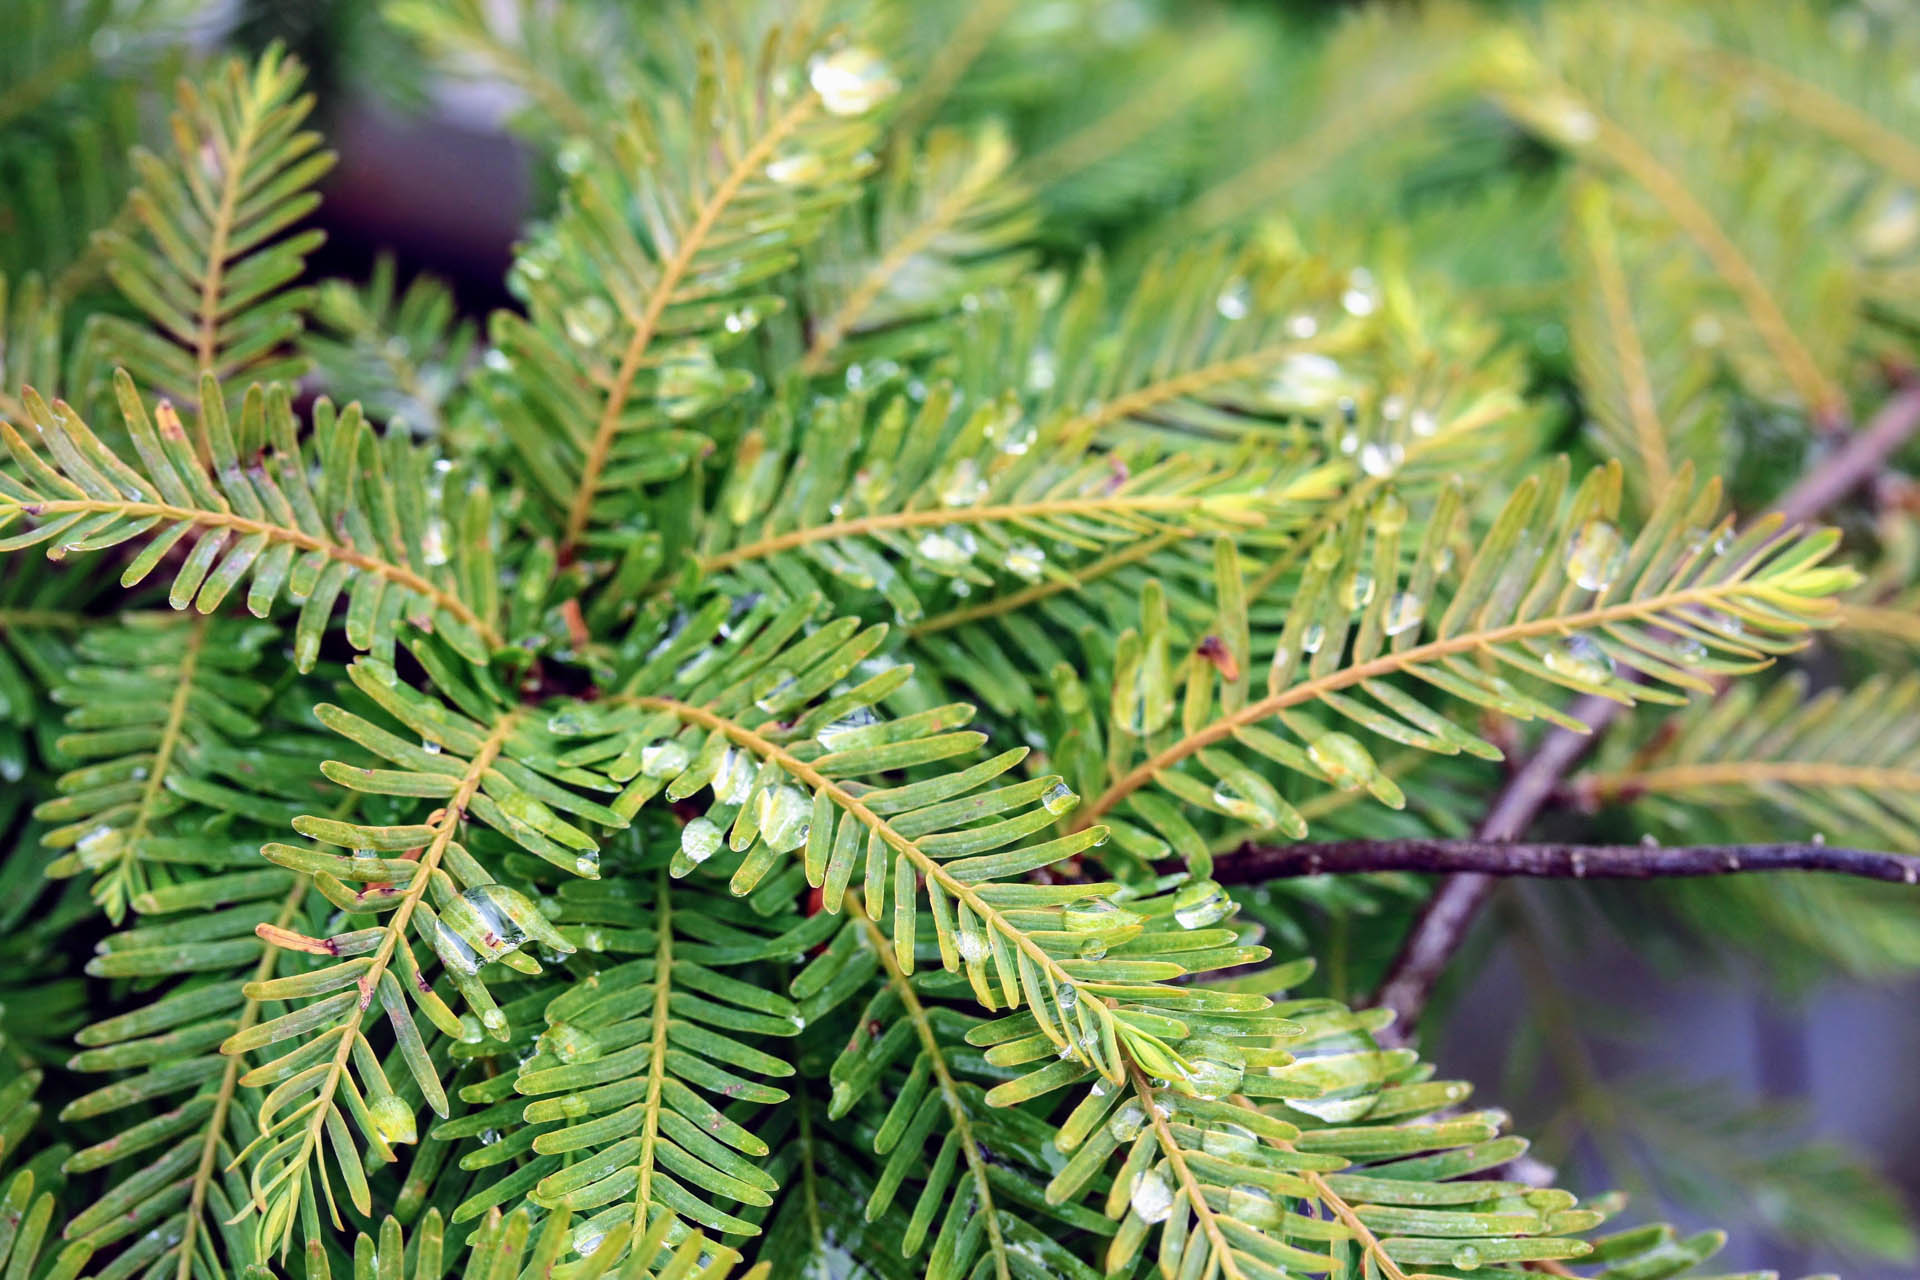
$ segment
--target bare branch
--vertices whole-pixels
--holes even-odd
[[[1471,872],[1483,878],[1510,877],[1641,880],[1782,871],[1826,872],[1904,884],[1920,884],[1920,856],[1829,846],[1818,842],[1688,846],[1515,843],[1482,839],[1438,840],[1355,840],[1274,846],[1247,844],[1216,862],[1215,879],[1223,883],[1246,884],[1316,874],[1401,871],[1430,873]]]

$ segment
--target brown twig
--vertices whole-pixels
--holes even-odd
[[[1799,871],[1826,872],[1905,884],[1920,884],[1920,857],[1813,843],[1784,843],[1684,846],[1529,843],[1467,839],[1406,839],[1398,840],[1354,840],[1286,845],[1245,845],[1216,862],[1215,879],[1223,883],[1256,883],[1315,874],[1375,872],[1472,872],[1494,877],[1649,880],[1756,872]]]
[[[1444,880],[1417,918],[1373,1003],[1394,1010],[1396,1021],[1382,1035],[1383,1040],[1405,1044],[1438,979],[1498,881],[1494,875],[1466,871]],[[1867,425],[1803,476],[1774,509],[1790,524],[1804,523],[1873,478],[1891,456],[1920,426],[1920,385],[1910,382],[1899,388]],[[1618,703],[1588,695],[1570,713],[1589,728],[1585,734],[1558,728],[1548,731],[1535,753],[1514,773],[1475,833],[1481,841],[1514,840],[1525,832],[1567,772],[1579,760],[1621,709]]]

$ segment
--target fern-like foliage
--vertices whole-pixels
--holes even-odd
[[[857,195],[876,127],[872,112],[897,86],[885,64],[862,45],[823,50],[819,36],[800,28],[775,34],[763,55],[732,47],[702,47],[693,90],[645,95],[630,108],[610,155],[579,173],[552,228],[523,250],[515,271],[529,314],[496,316],[492,338],[504,369],[568,371],[498,380],[490,403],[554,514],[564,549],[570,553],[624,518],[625,494],[680,475],[708,447],[696,421],[753,384],[748,371],[721,366],[717,357],[781,305],[770,283],[795,261],[795,250],[820,236],[832,211]]]
[[[54,293],[65,298],[83,288],[98,268],[88,252],[88,233],[107,224],[122,201],[128,178],[127,150],[142,137],[140,79],[177,64],[174,46],[190,10],[175,0],[45,6],[28,0],[12,0],[0,13],[9,35],[0,62],[0,190],[0,229],[5,229],[0,272],[38,271],[54,279]]]
[[[325,703],[316,712],[325,723],[394,769],[328,761],[326,775],[353,792],[443,801],[416,822],[373,825],[305,815],[293,823],[314,845],[272,844],[262,850],[269,861],[312,879],[319,894],[345,914],[375,917],[372,925],[317,937],[265,924],[256,931],[269,943],[331,962],[307,972],[250,984],[251,998],[294,1003],[295,1008],[228,1036],[221,1051],[238,1055],[298,1041],[242,1076],[243,1084],[273,1086],[261,1105],[250,1192],[264,1252],[284,1251],[299,1214],[319,1201],[339,1220],[324,1162],[330,1150],[355,1208],[368,1213],[371,1203],[356,1144],[345,1124],[349,1114],[373,1153],[390,1163],[393,1143],[414,1141],[418,1129],[411,1106],[397,1095],[366,1034],[383,1014],[407,1073],[433,1111],[447,1115],[448,1101],[415,1014],[456,1038],[465,1026],[426,976],[413,942],[422,942],[485,1033],[504,1040],[510,1026],[481,973],[494,961],[530,974],[541,968],[521,947],[530,940],[563,953],[573,948],[527,895],[497,881],[460,838],[469,817],[571,874],[595,876],[599,842],[562,814],[617,828],[623,819],[578,791],[610,787],[558,762],[546,722],[518,705],[492,681],[462,679],[435,650],[422,646],[415,653],[438,676],[436,697],[408,688],[381,662],[364,658],[349,670],[375,719]]]
[[[1158,450],[1091,451],[1093,426],[1059,421],[1035,425],[1008,399],[962,411],[954,387],[932,387],[918,403],[902,394],[855,395],[801,412],[783,406],[753,428],[690,539],[697,556],[683,570],[685,580],[735,582],[744,590],[806,595],[817,584],[856,604],[876,597],[909,623],[927,613],[915,583],[930,581],[955,591],[1074,581],[1075,568],[1143,546],[1220,533],[1274,539],[1307,518],[1317,502],[1337,491],[1341,468],[1272,462],[1247,449],[1225,458],[1162,455]],[[657,558],[679,560],[670,543]]]
[[[382,257],[364,288],[335,280],[323,285],[313,299],[313,328],[302,335],[302,349],[313,364],[318,382],[340,403],[357,402],[372,417],[394,426],[403,423],[418,434],[446,438],[462,403],[462,379],[473,353],[477,327],[458,316],[454,294],[443,284],[425,275],[399,287],[392,258]]]
[[[1595,440],[1605,453],[1625,461],[1638,504],[1666,490],[1682,461],[1713,473],[1723,472],[1730,451],[1721,417],[1723,407],[1713,394],[1718,371],[1712,345],[1701,343],[1697,317],[1681,329],[1682,316],[1636,303],[1632,280],[1672,278],[1676,289],[1685,289],[1685,264],[1674,265],[1672,250],[1652,237],[1621,236],[1613,201],[1601,185],[1589,182],[1578,189],[1577,285],[1581,304],[1572,314],[1571,340],[1586,408],[1593,418]],[[1639,291],[1638,297],[1660,296],[1664,291]]]
[[[1389,1013],[1357,1007],[1433,888],[1423,876],[1327,874],[1250,886],[1245,840],[1462,836],[1486,827],[1532,720],[1572,729],[1591,698],[1627,704],[1554,822],[1775,840],[1782,821],[1855,842],[1914,849],[1914,681],[1861,668],[1901,644],[1920,560],[1903,487],[1846,470],[1904,427],[1920,254],[1895,26],[1873,9],[1886,48],[1796,49],[1825,5],[1666,13],[1635,5],[1367,7],[1350,15],[1154,0],[976,4],[391,0],[311,32],[393,24],[379,79],[481,81],[527,145],[541,212],[514,252],[508,311],[469,320],[455,292],[382,262],[365,283],[316,279],[315,187],[330,166],[294,59],[150,40],[170,3],[0,4],[15,41],[0,53],[0,551],[29,551],[0,580],[0,1058],[0,1260],[9,1280],[249,1280],[289,1268],[362,1280],[912,1277],[1406,1280],[1523,1271],[1653,1280],[1707,1265],[1720,1237],[1606,1228],[1620,1202],[1521,1183],[1505,1118],[1384,1037]],[[1571,889],[1650,950],[1688,932],[1765,955],[1773,971],[1920,965],[1912,897],[1827,879],[1738,877],[1638,899]],[[1842,533],[1724,515],[1767,509],[1806,462],[1871,538],[1865,578],[1833,560]],[[1884,1254],[1907,1241],[1885,1205],[1829,1161],[1801,1180],[1807,1214]],[[181,70],[169,134],[120,162],[153,85]],[[1826,645],[1802,668],[1811,633],[1838,625],[1883,638],[1877,650]]]
[[[66,732],[54,745],[78,766],[59,778],[60,797],[40,804],[35,817],[53,825],[44,838],[49,847],[69,851],[47,867],[50,876],[92,875],[94,896],[116,924],[129,908],[148,912],[150,892],[180,878],[164,868],[181,863],[210,869],[253,868],[256,848],[193,838],[190,811],[204,801],[203,815],[229,809],[221,775],[241,765],[234,745],[259,734],[256,715],[272,694],[252,673],[273,631],[243,622],[162,612],[125,615],[116,628],[94,627],[81,636],[54,700],[68,705]]]
[[[786,913],[764,915],[722,893],[703,899],[667,877],[665,856],[641,861],[637,886],[567,886],[562,893],[563,932],[593,964],[570,989],[549,1001],[535,1053],[522,1061],[512,1083],[516,1093],[472,1123],[526,1123],[532,1159],[507,1176],[538,1205],[582,1214],[570,1237],[571,1248],[597,1267],[620,1261],[621,1244],[607,1242],[616,1232],[677,1220],[736,1237],[758,1232],[735,1206],[767,1206],[780,1185],[762,1165],[772,1148],[753,1132],[759,1109],[789,1100],[779,1082],[795,1073],[782,1044],[805,1024],[794,1002],[734,974],[739,967],[787,957],[825,932]],[[461,1215],[512,1190],[497,1185],[465,1202]]]
[[[150,1267],[189,1276],[198,1258],[214,1259],[238,1241],[227,1225],[246,1205],[245,1179],[229,1170],[235,1155],[252,1140],[257,1091],[239,1089],[241,1062],[218,1051],[226,1037],[249,1030],[263,1015],[262,1001],[247,994],[247,984],[270,981],[285,955],[254,936],[256,924],[288,929],[308,896],[304,879],[273,869],[232,872],[145,894],[140,904],[144,923],[105,939],[87,969],[95,977],[163,983],[180,978],[156,1000],[84,1028],[77,1038],[82,1048],[67,1064],[75,1071],[120,1073],[66,1105],[61,1118],[78,1123],[98,1117],[120,1117],[119,1132],[68,1157],[64,1167],[72,1175],[109,1170],[108,1191],[70,1216],[64,1233],[95,1251],[116,1251],[108,1275],[129,1275]],[[172,1108],[136,1122],[124,1117],[158,1101],[172,1101]]]
[[[1444,493],[1418,550],[1401,550],[1404,509],[1394,500],[1320,543],[1304,565],[1285,617],[1256,641],[1238,558],[1223,544],[1216,599],[1222,604],[1213,640],[1189,653],[1175,651],[1162,597],[1149,594],[1139,629],[1123,633],[1111,648],[1112,695],[1103,717],[1083,716],[1089,744],[1066,774],[1094,798],[1075,821],[1111,821],[1123,845],[1152,858],[1171,850],[1203,858],[1206,846],[1174,801],[1241,826],[1304,835],[1306,823],[1261,773],[1273,764],[1338,790],[1363,791],[1396,808],[1404,796],[1352,730],[1440,754],[1498,752],[1433,706],[1444,695],[1516,717],[1568,721],[1533,689],[1555,686],[1621,700],[1676,700],[1670,689],[1705,690],[1708,675],[1742,671],[1799,645],[1801,633],[1831,617],[1830,592],[1851,579],[1850,571],[1822,566],[1835,540],[1783,530],[1775,517],[1736,535],[1730,518],[1718,518],[1718,488],[1678,483],[1632,539],[1616,527],[1622,480],[1618,467],[1596,469],[1571,495],[1563,466],[1533,477],[1515,492],[1471,554],[1456,558],[1451,544],[1460,491]],[[1255,693],[1255,673],[1265,670],[1265,693]]]
[[[1022,184],[1009,176],[1015,150],[1002,129],[986,128],[972,135],[943,130],[930,134],[917,153],[893,157],[873,211],[857,208],[844,213],[808,259],[808,288],[802,297],[808,334],[801,370],[816,374],[837,372],[855,361],[902,360],[946,345],[933,327],[965,306],[967,295],[1012,285],[1034,262],[1024,245],[1033,236],[1038,216]]]
[[[1742,131],[1734,105],[1689,94],[1681,81],[1657,73],[1645,31],[1599,5],[1568,9],[1542,32],[1548,55],[1537,62],[1519,59],[1495,97],[1545,138],[1613,174],[1623,195],[1630,193],[1644,217],[1691,244],[1705,283],[1680,297],[1713,297],[1712,312],[1734,364],[1759,395],[1788,399],[1811,416],[1835,421],[1849,411],[1837,378],[1859,315],[1851,275],[1824,228],[1832,223],[1831,187],[1814,178],[1826,171],[1819,158]],[[1658,112],[1695,112],[1699,127],[1683,136],[1658,128]],[[1582,74],[1585,67],[1606,66],[1602,75]],[[1610,49],[1609,57],[1594,59],[1595,47]]]
[[[7,551],[48,543],[49,558],[110,548],[153,533],[121,575],[122,586],[134,586],[167,561],[167,553],[190,539],[191,549],[175,570],[168,597],[174,608],[210,613],[243,581],[250,580],[246,607],[263,618],[283,595],[302,603],[294,644],[296,667],[311,669],[338,600],[347,598],[346,635],[355,647],[389,654],[402,622],[434,630],[475,662],[498,645],[499,584],[493,564],[489,506],[484,485],[464,483],[396,433],[379,438],[354,407],[336,413],[329,402],[317,404],[310,434],[301,435],[285,388],[250,392],[237,418],[230,418],[210,379],[198,430],[191,436],[167,401],[150,412],[124,372],[115,379],[121,415],[139,461],[137,466],[96,435],[67,404],[28,396],[27,434],[8,422],[0,430],[18,474],[0,473],[0,527],[26,526],[0,540]]]
[[[1095,1274],[1047,1230],[1063,1226],[1100,1235],[1109,1229],[1094,1215],[1068,1211],[1062,1220],[1034,1221],[1044,1196],[1034,1173],[1051,1132],[1022,1110],[990,1108],[985,1092],[969,1076],[987,1065],[964,1039],[980,1020],[926,999],[897,961],[886,935],[857,909],[848,928],[795,983],[796,990],[849,989],[848,976],[884,974],[885,984],[857,1013],[854,1032],[828,1073],[833,1089],[827,1119],[836,1121],[864,1102],[875,1118],[870,1152],[880,1166],[862,1215],[867,1223],[883,1223],[896,1205],[906,1211],[896,1248],[906,1258],[922,1255],[927,1276],[1088,1276]],[[1013,1152],[1024,1156],[1024,1167],[1005,1158]]]
[[[194,403],[207,392],[201,380],[209,375],[239,389],[251,379],[297,379],[305,365],[286,350],[301,328],[311,291],[287,287],[300,276],[306,256],[322,239],[317,230],[286,235],[319,201],[311,187],[334,163],[314,132],[301,129],[312,100],[300,93],[304,71],[297,61],[271,50],[253,65],[233,59],[203,88],[184,78],[178,88],[171,158],[137,151],[133,160],[140,182],[128,200],[139,230],[111,229],[100,234],[107,273],[147,323],[102,316],[93,337],[143,382],[185,403]]]

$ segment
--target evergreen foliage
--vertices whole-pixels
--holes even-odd
[[[1910,496],[1821,525],[1766,512],[1889,401],[1915,395],[1920,16],[1896,4],[1365,6],[1337,18],[1245,4],[569,3],[396,0],[378,6],[392,66],[503,84],[554,194],[514,250],[510,306],[476,323],[438,281],[311,279],[325,150],[299,58],[185,43],[191,5],[1,0],[0,427],[0,818],[9,842],[0,873],[0,1256],[10,1280],[347,1274],[376,1280],[868,1276],[1410,1279],[1543,1272],[1605,1280],[1703,1276],[1723,1237],[1618,1222],[1625,1198],[1545,1186],[1504,1111],[1474,1107],[1363,1000],[1431,885],[1407,874],[1327,875],[1249,888],[1223,872],[1243,843],[1465,835],[1537,741],[1603,702],[1627,709],[1565,789],[1565,827],[1709,843],[1797,834],[1920,857],[1920,537]],[[1911,1259],[1914,1234],[1887,1188],[1848,1151],[1773,1142],[1777,1122],[1663,1080],[1623,1090],[1602,1148],[1638,1123],[1654,1185],[1693,1205],[1765,1192],[1784,1237]],[[1594,895],[1636,942],[1759,956],[1790,975],[1920,967],[1920,896],[1894,886],[1733,878],[1672,892],[1655,912]],[[1546,989],[1539,1018],[1559,1035],[1590,1011]]]

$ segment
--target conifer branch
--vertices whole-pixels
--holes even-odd
[[[1193,1213],[1225,1280],[1248,1280],[1238,1263],[1233,1242],[1207,1199],[1203,1185],[1190,1169],[1182,1147],[1172,1132],[1167,1114],[1139,1065],[1129,1062],[1127,1066],[1127,1082],[1144,1113],[1177,1184],[1186,1195],[1188,1210]]]
[[[782,142],[816,113],[819,98],[810,93],[802,94],[741,154],[702,203],[693,223],[677,240],[624,347],[612,385],[608,388],[566,518],[559,556],[564,564],[572,558],[585,531],[632,391],[666,311],[724,213],[746,182],[762,172]]]
[[[219,1147],[225,1133],[227,1119],[239,1082],[243,1060],[236,1054],[227,1058],[215,1096],[213,1108],[207,1119],[202,1147],[192,1180],[175,1273],[175,1280],[191,1280],[195,1259],[195,1244],[217,1162]],[[297,877],[273,921],[274,929],[288,930],[312,884],[306,876]],[[269,939],[263,937],[261,957],[249,980],[255,984],[267,982],[273,975],[282,949]],[[234,1032],[243,1033],[255,1025],[261,1015],[263,1002],[255,997],[247,997]]]
[[[1222,883],[1251,884],[1299,876],[1385,872],[1445,873],[1472,872],[1489,876],[1582,879],[1655,879],[1710,876],[1752,872],[1819,871],[1903,884],[1920,883],[1920,857],[1828,845],[1816,842],[1686,846],[1519,843],[1481,839],[1406,839],[1402,840],[1354,840],[1284,845],[1245,844],[1221,857],[1215,864],[1215,879]],[[1909,774],[1903,781],[1916,790],[1915,779]]]
[[[1389,1037],[1409,1037],[1429,994],[1498,882],[1492,876],[1466,871],[1444,881],[1418,917],[1373,1001],[1396,1012]],[[1792,524],[1806,521],[1869,481],[1920,426],[1920,386],[1908,385],[1896,392],[1869,424],[1801,479],[1778,504],[1776,512]],[[1571,768],[1588,750],[1620,710],[1619,704],[1589,695],[1574,710],[1574,717],[1587,726],[1585,734],[1562,728],[1550,729],[1533,755],[1518,769],[1497,798],[1475,833],[1480,840],[1515,840],[1522,836]]]
[[[901,969],[894,956],[892,942],[882,934],[857,893],[848,895],[848,910],[857,922],[913,1027],[958,1138],[959,1149],[974,1182],[977,1201],[975,1212],[983,1216],[996,1276],[1001,1280],[1011,1280],[1007,1246],[995,1208],[989,1171],[982,1145],[975,1135],[973,1122],[934,1029],[908,975]]]
[[[775,765],[814,793],[826,796],[834,806],[866,828],[883,845],[905,860],[920,879],[972,913],[988,932],[1014,947],[1021,957],[1021,965],[1044,977],[1055,989],[1075,987],[1077,980],[1062,967],[1060,962],[980,891],[985,883],[960,878],[847,788],[783,745],[742,724],[702,707],[668,698],[643,696],[621,699],[631,705],[649,710],[666,711],[685,722],[719,734],[759,759]],[[1090,999],[1079,1004],[1107,1029],[1119,1020],[1105,1000]],[[1088,1049],[1068,1039],[1063,1041],[1078,1057],[1088,1057]],[[1019,1003],[1019,987],[1010,987],[1004,992],[1010,1003]],[[980,992],[987,994],[985,979],[980,979]],[[1132,1033],[1130,1028],[1120,1029],[1123,1036]],[[1106,1071],[1108,1064],[1094,1062]],[[1056,1040],[1067,1033],[1053,1033]]]
[[[1122,775],[1080,811],[1075,820],[1078,828],[1092,824],[1159,774],[1212,745],[1230,739],[1235,731],[1258,723],[1286,709],[1376,678],[1408,671],[1442,659],[1517,640],[1563,634],[1618,622],[1656,620],[1660,615],[1688,607],[1712,607],[1742,593],[1744,583],[1733,581],[1675,590],[1648,597],[1463,632],[1395,651],[1305,680],[1278,693],[1252,701],[1171,742]],[[1599,699],[1611,708],[1620,705],[1611,699]],[[1572,714],[1577,720],[1585,703]],[[1550,782],[1542,795],[1552,790]]]

